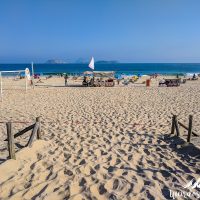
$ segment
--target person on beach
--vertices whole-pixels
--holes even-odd
[[[67,85],[68,75],[66,73],[64,77],[65,83],[65,88]]]
[[[93,87],[94,85],[94,78],[95,77],[91,78],[89,85]]]
[[[88,81],[86,76],[84,76],[82,85],[87,86],[88,86]]]

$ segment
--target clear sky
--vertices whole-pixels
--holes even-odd
[[[200,0],[0,0],[0,63],[27,62],[44,62],[48,59],[52,59],[57,58],[72,62],[80,58],[86,60],[93,56],[98,60],[117,60],[123,62],[200,62]]]

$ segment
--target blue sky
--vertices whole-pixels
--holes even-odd
[[[27,62],[44,62],[48,59],[57,58],[72,62],[80,58],[84,60],[89,60],[92,55],[97,60],[117,60],[123,62],[200,62],[200,0],[95,0],[0,0],[0,63]]]

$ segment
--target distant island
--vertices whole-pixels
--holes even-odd
[[[46,63],[47,64],[65,64],[67,63],[63,61],[58,59],[49,59],[51,60],[47,60]]]
[[[68,63],[64,61],[59,59],[50,59],[45,62],[47,64],[64,64]],[[99,60],[101,61],[95,61],[95,64],[115,64],[120,62],[113,60],[109,61],[103,60]],[[74,64],[72,63],[80,64],[88,64],[89,62],[88,60],[88,62],[81,58],[79,59],[74,62],[71,63]]]
[[[112,61],[106,61],[102,60],[100,61],[96,61],[95,64],[115,64],[120,62],[114,60]]]

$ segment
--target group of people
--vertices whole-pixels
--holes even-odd
[[[84,76],[83,80],[83,84],[82,82],[83,86],[93,86],[94,84],[94,78],[93,76],[90,80],[88,77]]]
[[[88,77],[84,76],[83,81],[83,85],[86,86],[90,86],[94,85],[94,77],[90,79]],[[66,74],[62,77],[64,77],[64,80],[65,86],[68,86],[68,78],[69,78],[67,74]]]

